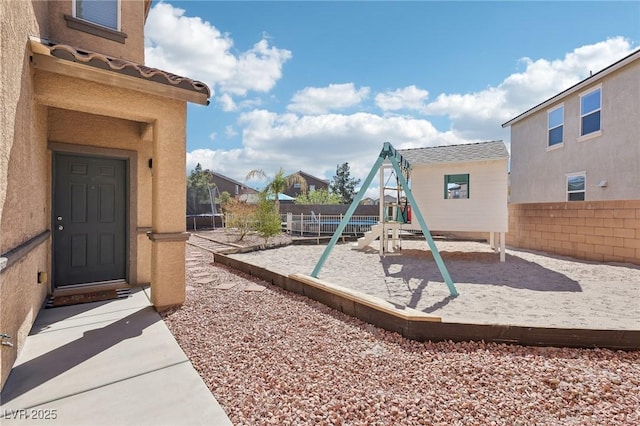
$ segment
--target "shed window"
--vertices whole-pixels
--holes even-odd
[[[585,201],[586,176],[583,172],[579,173],[567,175],[567,201]]]
[[[74,16],[81,19],[115,30],[119,30],[118,19],[120,0],[75,0],[74,5]]]
[[[469,174],[457,174],[453,175],[444,175],[444,199],[467,199],[470,197]]]

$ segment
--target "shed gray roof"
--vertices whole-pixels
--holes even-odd
[[[455,145],[398,150],[398,153],[404,157],[411,165],[428,164],[469,162],[478,161],[504,159],[509,159],[509,154],[502,140],[485,142]]]

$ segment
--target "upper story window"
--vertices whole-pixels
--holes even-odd
[[[550,147],[563,144],[564,111],[564,106],[560,106],[548,112],[548,146]]]
[[[601,130],[601,87],[584,94],[580,98],[581,128],[581,136],[587,135]]]
[[[444,199],[468,199],[470,194],[469,187],[469,174],[457,174],[453,175],[444,175]]]
[[[316,190],[316,186],[314,185],[309,185],[309,188],[310,192],[314,191]]]
[[[73,9],[74,17],[117,31],[119,31],[119,22],[120,0],[73,0]]]
[[[567,190],[567,201],[585,201],[586,183],[586,176],[584,172],[580,172],[578,173],[567,174],[566,186]]]
[[[240,192],[240,186],[236,184],[235,187],[235,193],[237,196]]]

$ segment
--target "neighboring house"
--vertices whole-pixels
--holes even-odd
[[[238,197],[242,195],[249,194],[257,194],[258,191],[250,187],[245,184],[218,173],[210,172],[212,178],[211,180],[217,187],[218,192],[221,193],[227,191],[233,198]]]
[[[606,68],[512,119],[502,126],[511,128],[510,224],[507,242],[511,245],[599,261],[609,260],[640,263],[640,142],[640,49]]]
[[[2,345],[0,352],[0,382],[2,386],[46,297],[72,296],[78,299],[115,294],[116,290],[150,283],[152,303],[160,310],[183,303],[185,296],[185,213],[186,103],[209,104],[210,89],[203,83],[144,66],[144,22],[152,1],[129,1],[117,0],[98,2],[65,0],[61,1],[1,1],[2,24],[0,58],[2,69],[0,89],[2,125],[0,154],[0,333],[10,335],[13,347]]]
[[[399,154],[411,164],[410,184],[412,193],[431,232],[476,232],[489,233],[492,241],[497,234],[501,235],[500,242],[504,245],[504,235],[508,227],[508,209],[507,205],[508,187],[508,166],[509,154],[502,140],[478,143],[398,150]],[[416,220],[412,220],[411,228],[420,229]],[[504,249],[501,253],[504,259]]]
[[[321,179],[309,174],[299,170],[296,174],[297,174],[304,178],[307,184],[307,191],[309,192],[322,189],[328,190],[329,186],[329,182],[327,180]],[[296,183],[291,187],[284,190],[284,194],[294,198],[300,195],[301,191],[300,184]]]
[[[374,198],[366,197],[368,198],[364,198],[360,203],[360,205],[375,205],[377,204],[377,200],[373,199]]]

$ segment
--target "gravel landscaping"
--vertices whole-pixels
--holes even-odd
[[[503,425],[560,424],[567,425],[640,424],[640,352],[524,347],[482,343],[418,343],[354,319],[306,298],[213,264],[211,254],[188,246],[187,299],[183,307],[163,313],[164,320],[211,391],[236,425],[451,425],[490,424]]]

